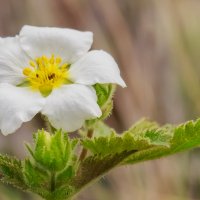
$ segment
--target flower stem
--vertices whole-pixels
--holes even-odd
[[[50,188],[50,189],[52,193],[55,189],[56,177],[56,173],[55,172],[51,172],[51,176],[50,185],[51,183]]]
[[[41,114],[41,118],[42,118],[45,124],[46,128],[46,129],[49,133],[54,134],[54,133],[56,129],[52,126],[47,117]]]
[[[84,160],[85,156],[86,158],[87,153],[87,149],[83,147],[83,148],[80,155],[79,160],[80,161]],[[87,133],[87,137],[90,138],[92,138],[93,134],[93,129],[89,129]]]

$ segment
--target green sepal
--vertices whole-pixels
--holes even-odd
[[[117,87],[113,84],[95,84],[93,87],[95,88],[98,100],[97,101],[98,105],[102,108],[106,106],[106,105],[112,98],[116,88]]]
[[[59,187],[63,185],[67,185],[68,184],[68,180],[70,180],[75,174],[75,168],[72,166],[68,166],[67,168],[62,171],[58,173],[56,180],[57,180],[56,183],[56,187]]]
[[[101,108],[102,114],[99,118],[94,119],[90,120],[86,120],[84,127],[86,130],[87,131],[88,129],[95,128],[97,122],[104,120],[108,117],[109,117],[112,111],[113,107],[113,100],[112,100],[114,93],[116,89],[116,85],[112,84],[96,84],[93,86],[96,92],[97,98],[97,102],[100,108]]]
[[[66,199],[74,192],[74,187],[69,184],[71,180],[75,175],[76,170],[78,166],[77,157],[75,153],[76,147],[79,139],[69,139],[68,134],[58,130],[53,135],[43,130],[39,130],[34,136],[34,140],[35,144],[32,149],[28,143],[26,146],[32,158],[25,160],[24,165],[24,170],[23,172],[25,181],[30,191],[38,194],[44,198],[44,199],[51,200],[55,199],[59,200]]]
[[[40,168],[37,164],[33,164],[30,160],[26,159],[24,165],[24,175],[27,185],[32,188],[33,187],[42,187],[44,189],[45,187],[47,191],[48,190],[49,180],[49,174],[46,170],[41,167]]]
[[[32,156],[35,161],[41,165],[41,166],[50,171],[60,171],[64,169],[70,160],[72,155],[72,151],[71,144],[69,141],[69,138],[65,135],[68,133],[62,133],[62,131],[60,130],[56,131],[54,135],[49,135],[51,134],[43,130],[39,131],[38,132],[38,133],[34,135],[35,145],[34,149],[31,149],[28,145],[27,148],[28,150]]]

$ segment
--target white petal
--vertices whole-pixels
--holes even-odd
[[[36,27],[32,26],[24,26],[20,33],[20,42],[23,49],[34,59],[37,57],[40,57],[44,55],[50,57],[53,53],[56,56],[60,56],[65,62],[72,63],[87,52],[91,47],[93,40],[93,34],[90,32],[83,32],[71,29],[63,28]]]
[[[2,45],[4,41],[3,38],[0,37],[0,45]]]
[[[19,44],[19,41],[17,36],[15,37],[1,38],[0,43],[0,83],[6,83],[15,84],[19,84],[24,78],[23,72],[22,72],[24,67],[27,67],[29,60],[29,59],[21,48]]]
[[[97,99],[96,94],[93,88],[89,86],[87,86],[76,84],[72,84],[70,85],[65,85],[62,87],[53,91],[47,98],[47,100],[46,105],[42,111],[42,114],[46,115],[53,126],[58,129],[61,128],[66,131],[70,131],[68,132],[74,131],[80,128],[83,124],[85,120],[98,117],[102,114],[100,109],[97,103],[96,104]]]
[[[123,87],[127,86],[126,85],[122,78],[121,79],[120,72],[118,66],[112,56],[105,52],[101,50],[95,50],[89,52],[75,63],[71,65],[69,72],[70,74],[70,78],[76,83],[84,84],[89,85],[93,85],[96,83],[113,83],[121,85]]]
[[[24,122],[30,121],[37,113],[41,110],[45,103],[45,99],[38,93],[37,92],[33,92],[28,88],[16,87],[12,85],[6,83],[2,83],[1,85],[0,83],[0,128],[3,134],[7,135],[16,131],[21,125]]]

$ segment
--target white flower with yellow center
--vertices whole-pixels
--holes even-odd
[[[24,26],[17,37],[0,38],[0,126],[1,132],[5,135],[12,133],[18,129],[23,122],[29,121],[39,112],[48,117],[51,124],[56,128],[61,128],[66,131],[72,131],[76,130],[82,126],[85,120],[100,117],[102,113],[97,103],[97,97],[93,85],[97,83],[114,83],[125,87],[125,84],[120,75],[120,72],[116,63],[112,57],[107,53],[101,50],[88,51],[91,47],[93,40],[93,36],[91,32],[82,32],[70,29],[52,28],[45,28],[28,26]]]

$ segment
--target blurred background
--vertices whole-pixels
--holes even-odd
[[[119,64],[123,77],[128,85],[126,89],[118,88],[115,97],[115,105],[113,114],[107,122],[119,132],[125,130],[133,123],[142,117],[147,117],[162,124],[169,123],[177,124],[200,116],[200,0],[194,0],[79,0],[0,0],[0,36],[16,35],[24,24],[43,26],[70,27],[81,30],[88,30],[94,32],[94,43],[93,48],[106,50],[113,55]],[[78,195],[77,200],[193,200],[200,200],[200,149],[190,151],[162,159],[143,163],[133,166],[128,166],[116,169],[111,172],[97,183]],[[32,132],[42,125],[37,115],[31,123],[27,123],[15,134],[6,137],[0,136],[0,151],[23,158],[27,155],[22,147],[25,141],[32,142]],[[0,185],[0,200],[39,200],[39,197],[21,193],[9,186]]]

